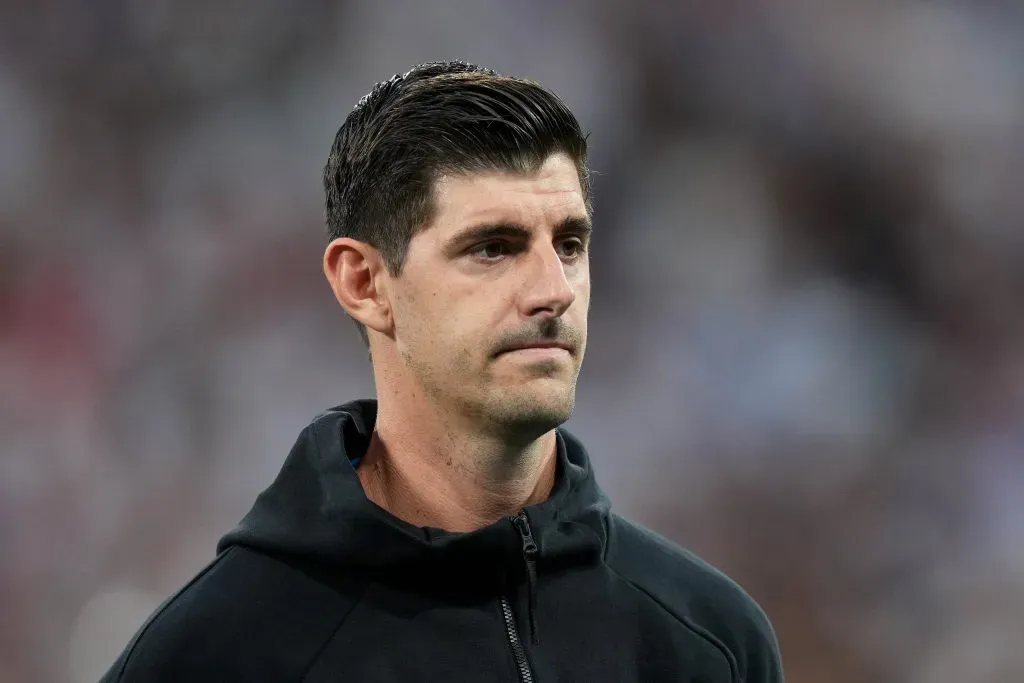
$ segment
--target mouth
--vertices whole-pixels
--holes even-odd
[[[504,350],[500,355],[505,355],[514,354],[526,356],[543,357],[560,357],[566,355],[571,355],[572,351],[567,345],[556,343],[545,343],[528,344]]]

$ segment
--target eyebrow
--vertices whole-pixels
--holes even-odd
[[[528,239],[533,232],[521,224],[513,222],[500,222],[475,225],[460,232],[447,241],[446,251],[456,253],[467,247],[480,243],[499,238]],[[587,241],[592,232],[592,224],[589,218],[576,216],[571,216],[560,221],[555,227],[553,232],[555,237],[570,235],[578,236]]]

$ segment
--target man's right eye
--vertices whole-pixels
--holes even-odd
[[[483,260],[497,260],[508,253],[508,245],[502,242],[487,242],[473,248],[469,253],[475,256],[479,257]]]

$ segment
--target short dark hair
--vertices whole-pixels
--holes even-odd
[[[588,213],[592,211],[590,180],[587,165],[587,137],[564,101],[533,80],[498,75],[495,71],[460,61],[426,63],[377,84],[352,110],[336,134],[323,175],[326,198],[326,221],[329,238],[350,237],[376,247],[392,276],[400,275],[411,238],[430,223],[435,208],[433,198],[434,181],[441,175],[497,170],[527,172],[537,169],[552,153],[564,152],[574,159]],[[359,324],[360,335],[368,346],[367,331]]]

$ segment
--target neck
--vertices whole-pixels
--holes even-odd
[[[401,404],[379,402],[377,420],[370,444],[357,472],[367,496],[370,500],[396,517],[416,526],[439,528],[454,532],[468,532],[490,525],[503,517],[516,514],[525,506],[544,501],[549,497],[554,484],[557,448],[556,435],[554,429],[529,443],[512,445],[506,440],[472,431],[465,425],[427,410],[413,416],[395,406]]]

